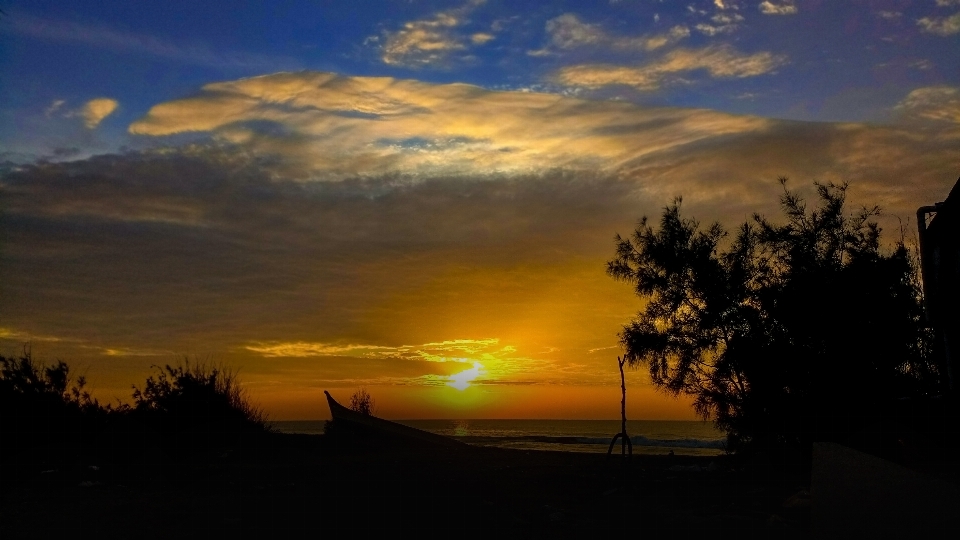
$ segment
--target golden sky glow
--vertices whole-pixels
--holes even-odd
[[[290,14],[225,13],[202,2],[174,3],[194,16],[173,18],[149,4],[51,3],[46,14],[13,6],[0,31],[0,56],[6,73],[0,125],[0,353],[17,354],[27,342],[40,361],[68,360],[101,401],[127,400],[155,366],[191,358],[236,368],[251,396],[275,419],[325,418],[324,389],[344,403],[357,388],[366,386],[387,418],[615,418],[619,415],[618,332],[643,306],[630,287],[604,275],[616,233],[629,234],[643,214],[655,218],[678,195],[686,215],[735,227],[758,211],[776,222],[781,175],[808,195],[813,182],[850,182],[850,203],[882,206],[886,239],[911,238],[916,207],[942,200],[960,172],[960,82],[957,69],[958,2],[902,2],[898,12],[863,3],[767,1],[501,3],[476,0],[443,3],[375,2],[377,9],[290,2]],[[628,372],[630,418],[693,419],[689,402],[656,395],[643,372]]]
[[[369,387],[386,417],[616,417],[618,403],[617,332],[642,305],[629,288],[604,275],[614,233],[628,233],[642,214],[654,215],[676,195],[684,195],[686,210],[704,220],[721,219],[731,227],[755,211],[775,213],[781,174],[798,182],[852,180],[851,197],[881,204],[893,220],[938,197],[952,177],[960,140],[954,92],[937,88],[914,91],[901,102],[902,123],[889,125],[802,123],[687,109],[662,109],[525,92],[494,92],[466,85],[437,85],[387,78],[346,77],[320,73],[285,73],[208,85],[195,97],[158,104],[128,129],[147,138],[197,131],[212,137],[211,146],[167,146],[143,153],[21,168],[7,173],[7,213],[42,220],[45,228],[13,229],[7,255],[30,263],[31,271],[11,271],[1,339],[9,351],[28,340],[39,358],[70,358],[88,376],[95,394],[108,401],[128,398],[130,383],[142,381],[152,365],[177,361],[181,357],[206,358],[238,368],[252,395],[278,419],[326,416],[320,397],[324,388],[345,400],[356,387]],[[653,395],[643,374],[631,373],[632,418],[694,418],[688,403]],[[58,187],[69,177],[95,178],[66,192]],[[77,238],[60,232],[67,222],[88,231]],[[70,258],[96,246],[97,259]],[[59,264],[42,264],[36,257],[53,257]]]

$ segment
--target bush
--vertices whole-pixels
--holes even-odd
[[[268,432],[265,414],[249,402],[234,373],[221,367],[208,367],[201,363],[158,367],[156,375],[148,377],[142,389],[134,387],[134,405],[103,406],[84,390],[86,380],[82,377],[72,380],[68,364],[61,361],[49,366],[35,362],[27,348],[19,358],[0,358],[0,458],[36,461],[75,461],[81,459],[120,461],[137,459],[154,448],[164,451],[168,458],[222,455],[223,450],[237,448],[246,440]]]
[[[371,416],[375,413],[376,407],[375,401],[365,388],[360,388],[351,396],[350,403],[350,409],[365,415]]]
[[[32,457],[38,459],[63,459],[77,455],[89,440],[99,431],[106,414],[117,411],[109,407],[103,407],[84,390],[86,380],[81,376],[74,382],[70,376],[68,365],[61,361],[49,367],[35,362],[28,348],[19,358],[0,357],[0,438],[0,454],[4,457]]]
[[[162,446],[178,455],[194,455],[198,453],[218,452],[226,448],[241,445],[243,435],[268,433],[266,414],[262,410],[250,403],[235,374],[221,366],[211,367],[201,363],[191,365],[186,359],[182,365],[158,367],[156,375],[148,377],[143,388],[134,387],[134,414],[149,429],[160,435]]]

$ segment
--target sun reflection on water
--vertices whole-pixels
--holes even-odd
[[[453,431],[453,436],[468,436],[470,433],[470,425],[468,421],[463,420],[459,420],[454,422]]]

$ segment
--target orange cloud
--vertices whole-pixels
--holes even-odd
[[[119,104],[116,100],[108,98],[97,98],[89,101],[77,112],[84,120],[85,126],[89,129],[94,129],[108,116],[116,110]]]
[[[254,149],[263,155],[283,155],[287,177],[339,177],[395,171],[422,174],[487,174],[493,172],[520,172],[560,166],[613,170],[648,153],[712,136],[763,129],[767,120],[701,110],[639,108],[628,103],[596,102],[533,92],[496,92],[464,84],[437,85],[385,77],[343,77],[331,73],[285,73],[206,85],[198,96],[155,105],[148,114],[128,127],[132,134],[159,136],[192,131],[207,131],[226,141]],[[667,57],[665,70],[691,69],[716,61],[709,69],[717,73],[740,77],[764,69],[772,60],[766,57],[740,58],[722,51],[700,56],[681,51]],[[648,125],[643,139],[615,135],[617,126]],[[277,129],[258,129],[266,125]]]

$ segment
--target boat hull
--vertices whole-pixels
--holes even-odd
[[[352,410],[338,403],[328,392],[324,391],[331,413],[333,421],[357,426],[386,435],[432,445],[462,448],[468,445],[453,439],[386,420]]]

